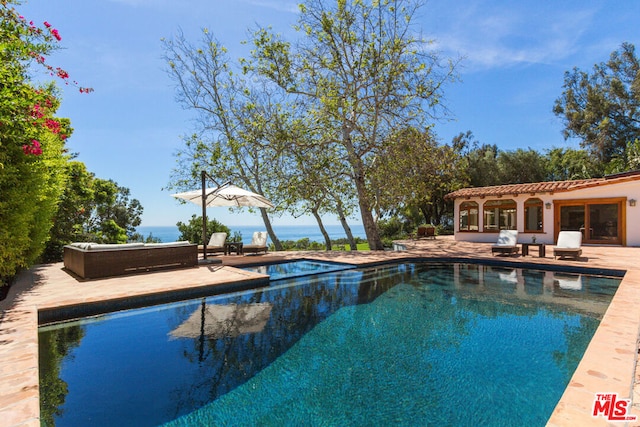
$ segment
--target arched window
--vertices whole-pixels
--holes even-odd
[[[524,232],[539,232],[543,231],[543,201],[538,198],[531,198],[526,200],[524,204],[525,214],[525,223]]]
[[[484,231],[515,230],[517,230],[516,213],[516,204],[514,200],[506,199],[508,200],[490,200],[484,203]]]
[[[479,210],[478,203],[474,202],[464,202],[460,204],[459,211],[459,231],[478,231],[478,214]]]

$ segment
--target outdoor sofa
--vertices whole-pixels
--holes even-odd
[[[64,247],[63,259],[65,268],[80,277],[86,279],[100,278],[164,269],[189,267],[198,265],[198,258],[197,245],[185,241],[181,242],[161,243],[100,244],[94,243],[73,243]]]

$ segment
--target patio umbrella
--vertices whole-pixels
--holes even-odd
[[[272,203],[263,196],[241,188],[229,183],[218,187],[205,189],[205,197],[206,203],[205,207],[256,207],[273,208]],[[201,190],[193,190],[186,192],[171,195],[174,197],[189,201],[203,207],[203,196]]]
[[[206,207],[245,207],[274,208],[273,204],[263,196],[241,188],[229,183],[213,188],[206,188],[206,172],[202,170],[201,175],[202,186],[200,190],[195,190],[174,194],[171,196],[194,203],[202,207],[203,217],[203,258],[207,260],[206,221]]]

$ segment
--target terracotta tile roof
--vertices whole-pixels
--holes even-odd
[[[565,181],[557,181],[517,184],[513,184],[485,187],[464,188],[447,194],[445,198],[449,199],[492,196],[511,195],[515,196],[520,194],[551,193],[564,192],[593,187],[615,184],[623,182],[640,180],[640,170],[597,178]]]

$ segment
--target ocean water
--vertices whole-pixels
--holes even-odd
[[[290,240],[295,241],[305,238],[310,238],[308,240],[323,243],[324,239],[318,227],[316,226],[274,226],[274,230],[278,238],[282,241]],[[141,226],[136,229],[145,239],[150,234],[164,242],[171,242],[179,240],[180,234],[176,226]],[[257,231],[264,231],[266,227],[260,226],[230,226],[231,234],[239,231],[242,235],[244,244],[248,244],[251,240],[253,233]],[[325,227],[329,235],[332,240],[333,240],[347,237],[341,225],[327,225]],[[366,238],[366,234],[362,225],[359,224],[350,226],[354,237]]]

